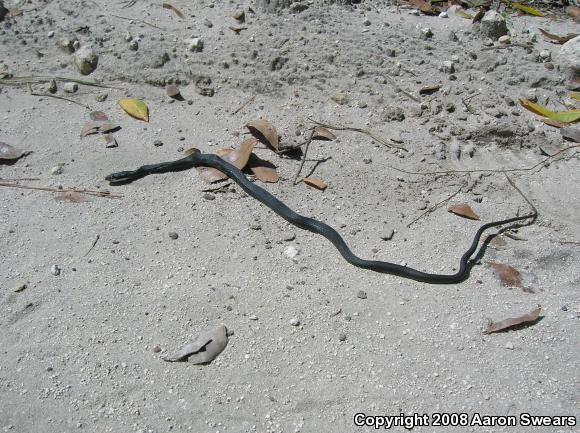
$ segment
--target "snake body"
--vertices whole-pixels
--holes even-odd
[[[487,223],[481,226],[476,233],[470,247],[461,257],[458,271],[453,274],[436,274],[423,272],[410,267],[384,261],[365,260],[355,255],[338,232],[330,226],[318,220],[300,215],[264,189],[248,180],[244,174],[235,166],[225,161],[216,155],[203,154],[196,148],[191,154],[178,160],[142,166],[132,171],[124,171],[111,174],[105,178],[112,183],[123,183],[130,182],[150,174],[185,170],[194,167],[201,166],[212,167],[221,171],[226,174],[234,181],[248,194],[268,207],[281,217],[297,227],[323,236],[333,244],[346,261],[357,267],[381,273],[393,275],[422,282],[434,284],[454,284],[464,281],[469,275],[469,260],[477,249],[481,237],[484,231],[490,228],[512,223],[535,217],[537,213],[530,214]]]

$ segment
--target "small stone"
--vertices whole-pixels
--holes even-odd
[[[487,38],[483,43],[484,46],[489,47],[493,46],[494,44],[493,40],[491,38]]]
[[[106,93],[100,93],[95,95],[95,100],[98,102],[103,102],[108,98],[108,94]]]
[[[295,327],[300,325],[301,322],[300,321],[298,318],[292,318],[289,323],[290,323],[291,326],[295,326]]]
[[[21,285],[20,285],[16,288],[14,290],[15,293],[19,293],[23,291],[27,288],[27,284],[23,284]]]
[[[494,10],[488,10],[485,14],[481,21],[480,25],[480,29],[483,34],[487,37],[494,39],[498,39],[500,36],[507,35],[508,31],[506,22],[504,18],[501,14]]]
[[[153,145],[157,147],[163,146],[163,142],[162,141],[158,139],[153,142]]]
[[[299,253],[298,249],[295,247],[291,245],[292,246],[288,246],[284,251],[284,254],[288,257],[292,259],[294,259]]]
[[[419,16],[420,14],[419,10],[415,9],[413,9],[409,11],[409,13],[410,15]]]
[[[47,91],[52,94],[56,93],[57,91],[57,84],[55,80],[53,79],[51,80],[50,80],[46,87],[46,91]]]
[[[244,22],[245,20],[245,12],[242,10],[238,11],[233,15],[233,18],[240,22]]]
[[[203,196],[204,199],[209,200],[214,200],[216,198],[214,194],[208,193],[204,193]]]
[[[52,275],[56,276],[60,275],[61,271],[61,268],[57,265],[55,264],[51,266],[51,271]]]
[[[154,353],[158,353],[161,352],[162,349],[161,348],[159,345],[154,345],[153,347],[153,351]]]
[[[345,93],[341,92],[339,92],[334,95],[330,98],[338,104],[340,105],[344,105],[348,103],[348,97]]]
[[[550,51],[546,50],[542,50],[539,54],[540,58],[544,61],[548,61],[551,59],[551,55]]]
[[[53,31],[49,31],[47,35],[48,38],[53,38],[55,34],[55,32]]]
[[[74,58],[74,62],[77,68],[82,75],[88,75],[92,73],[97,67],[98,63],[98,57],[97,55],[90,46],[83,46],[75,53]]]
[[[198,37],[196,37],[186,40],[186,41],[189,51],[195,52],[199,52],[203,51],[204,43],[202,39]]]
[[[206,19],[208,18],[204,19],[204,25],[209,28],[212,28],[213,27],[213,23],[208,19]]]
[[[453,62],[451,61],[444,61],[441,66],[440,70],[448,74],[451,74],[455,72],[455,67]]]
[[[253,314],[249,316],[249,320],[256,321],[258,320],[258,317],[255,315]]]
[[[452,31],[451,31],[448,36],[448,39],[453,42],[457,42],[459,39],[456,33]]]
[[[513,350],[514,348],[514,346],[512,342],[508,342],[505,344],[505,348],[509,350]]]
[[[131,40],[129,44],[129,49],[133,51],[137,51],[139,47],[139,45],[137,41],[135,40]]]
[[[440,13],[439,16],[441,18],[448,18],[448,13],[444,11]]]
[[[382,240],[387,241],[392,239],[394,235],[395,231],[393,228],[387,228],[380,237]]]
[[[371,23],[370,19],[366,18],[363,22],[363,25],[366,26],[370,26],[371,24]]]
[[[174,240],[178,239],[179,236],[178,233],[174,232],[169,232],[168,235],[170,239]]]
[[[538,90],[537,88],[531,88],[526,91],[526,99],[530,100],[532,102],[537,102],[538,98],[537,94]]]
[[[561,310],[565,312],[569,310],[568,309],[567,305],[563,305],[561,308]]]
[[[580,36],[577,36],[562,45],[557,55],[557,62],[567,79],[574,82],[580,74]]]
[[[391,58],[396,57],[396,53],[395,49],[389,48],[388,48],[384,50],[385,57],[386,56]]]
[[[262,229],[262,226],[261,225],[257,223],[254,223],[250,225],[250,229],[257,231]]]
[[[282,239],[282,240],[287,242],[295,240],[296,236],[295,233],[291,232],[290,232],[283,234]]]
[[[61,165],[56,165],[58,166],[54,166],[51,170],[51,174],[54,175],[59,175],[63,173],[63,166]]]
[[[367,299],[367,293],[365,291],[361,290],[359,290],[357,294],[357,298],[362,299]]]
[[[73,42],[71,39],[67,38],[63,38],[58,41],[58,47],[65,51],[69,53],[73,53],[74,51]]]
[[[433,35],[433,33],[431,29],[427,27],[425,28],[421,28],[420,30],[420,34],[421,38],[425,40],[431,38]]]
[[[339,341],[345,341],[347,337],[346,334],[341,332],[338,337]]]
[[[498,42],[501,44],[506,45],[511,43],[511,40],[510,36],[506,35],[504,35],[498,38]]]
[[[63,86],[63,90],[68,93],[74,93],[78,91],[78,84],[74,82],[65,82]]]

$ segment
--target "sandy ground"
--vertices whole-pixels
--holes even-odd
[[[7,432],[322,432],[375,431],[352,423],[355,413],[378,415],[453,413],[493,415],[579,416],[579,299],[580,179],[577,154],[572,150],[533,170],[511,173],[514,181],[539,210],[537,222],[490,244],[466,281],[455,285],[430,285],[362,270],[347,264],[326,239],[293,227],[235,187],[224,193],[207,193],[195,170],[147,177],[128,185],[110,186],[104,179],[109,173],[180,157],[192,145],[206,152],[238,145],[247,134],[246,122],[262,117],[274,123],[285,146],[303,142],[314,120],[370,129],[386,142],[406,147],[407,152],[391,148],[363,134],[338,130],[336,142],[312,142],[304,169],[329,184],[325,192],[292,182],[300,162],[261,148],[256,153],[276,165],[282,180],[264,187],[294,209],[336,227],[358,255],[440,273],[454,273],[479,224],[529,211],[525,202],[498,172],[444,176],[407,174],[394,170],[425,171],[531,167],[546,158],[542,151],[570,146],[559,133],[519,106],[518,98],[534,95],[543,104],[562,111],[567,92],[561,71],[547,68],[539,53],[547,49],[553,58],[561,47],[544,41],[537,28],[560,34],[580,31],[580,26],[564,16],[556,19],[511,16],[507,19],[513,47],[485,49],[486,39],[468,19],[413,16],[408,10],[370,1],[354,7],[312,4],[300,13],[267,14],[250,2],[171,1],[185,16],[184,20],[159,4],[139,1],[128,9],[116,1],[30,0],[20,7],[24,14],[0,24],[0,67],[14,76],[54,76],[97,81],[117,89],[80,85],[76,93],[65,93],[59,80],[57,94],[91,108],[29,92],[46,93],[46,83],[23,86],[0,85],[0,140],[32,153],[12,164],[0,164],[0,179],[37,178],[19,185],[90,189],[123,194],[121,199],[94,197],[83,203],[58,202],[52,192],[2,187],[0,206],[0,428]],[[233,333],[225,350],[213,363],[203,366],[162,361],[201,331],[223,322]],[[102,110],[122,129],[114,133],[119,147],[107,148],[101,136],[78,137],[92,110]],[[505,333],[483,335],[486,322],[524,314],[541,304],[543,319],[533,326]],[[81,77],[70,53],[60,47],[63,38],[92,46],[99,57],[97,70]],[[419,432],[574,432],[578,427],[415,427]],[[507,263],[521,272],[525,289],[503,287],[487,262]],[[116,104],[123,97],[140,98],[150,107],[150,123],[130,119]],[[448,204],[468,203],[481,217],[481,222],[463,219],[446,211],[447,204],[411,222],[462,187]],[[177,82],[186,101],[172,101],[163,90],[166,83]],[[202,96],[195,88],[200,79],[215,90],[214,96]],[[201,37],[204,51],[191,52],[185,39]],[[419,88],[439,83],[441,90],[419,97]],[[424,40],[421,28],[429,27],[434,35]],[[231,17],[243,9],[245,24]],[[293,259],[287,255],[289,246],[299,251]],[[453,62],[454,72],[445,69],[444,61]],[[237,34],[228,27],[248,27]]]

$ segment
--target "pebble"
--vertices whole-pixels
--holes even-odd
[[[394,235],[395,231],[393,228],[387,228],[380,237],[382,240],[387,241],[392,239]]]
[[[174,232],[170,232],[168,233],[169,239],[170,237],[173,241],[174,240],[178,239],[179,236],[178,233]]]
[[[98,62],[98,57],[97,55],[90,46],[83,46],[77,50],[74,56],[74,62],[77,68],[82,75],[88,75],[92,73],[97,68]]]
[[[154,353],[158,353],[161,352],[161,347],[158,345],[154,345],[153,347],[153,351]]]
[[[103,102],[108,98],[108,94],[106,93],[100,93],[95,95],[95,100],[98,102]]]
[[[367,299],[367,293],[365,291],[361,290],[359,290],[357,294],[357,297],[360,299]]]
[[[51,266],[51,271],[52,275],[56,276],[60,275],[61,271],[61,268],[57,265],[55,264]]]
[[[23,291],[27,288],[27,284],[23,284],[14,289],[14,292],[19,293]]]
[[[214,200],[216,198],[214,194],[208,193],[204,193],[203,196],[204,199],[209,200]]]
[[[365,26],[369,26],[371,25],[371,21],[367,18],[363,21],[363,25]]]
[[[253,314],[249,316],[249,320],[256,321],[258,320],[258,317],[255,315]]]
[[[63,173],[63,166],[61,165],[56,166],[52,167],[51,172],[52,175],[59,175]]]
[[[284,251],[284,254],[288,257],[292,259],[296,257],[299,253],[298,249],[295,247],[291,245],[292,246],[288,246]]]
[[[49,31],[47,35],[48,38],[53,38],[55,34],[55,32],[53,31]]]
[[[455,72],[455,67],[453,62],[451,61],[444,61],[441,66],[440,70],[443,72],[450,74]]]
[[[53,94],[57,92],[57,84],[55,80],[53,79],[49,81],[48,85],[47,83],[46,91],[47,91],[52,94]]]
[[[63,90],[68,93],[74,93],[78,91],[78,84],[74,82],[65,82],[63,86]]]
[[[448,18],[448,13],[444,11],[440,13],[439,16],[441,18]]]
[[[155,140],[153,143],[154,146],[158,147],[163,146],[163,142],[160,140]]]
[[[506,45],[511,43],[511,40],[510,36],[506,35],[504,35],[498,38],[498,42],[501,44]]]
[[[198,37],[194,37],[196,38],[192,38],[185,41],[187,43],[189,51],[195,52],[199,52],[203,51],[204,43],[202,39]]]
[[[133,51],[137,51],[139,47],[139,45],[137,41],[135,40],[131,40],[129,44],[129,49]]]
[[[340,333],[338,337],[339,341],[345,341],[347,337],[345,333]]]
[[[481,21],[480,25],[480,29],[483,34],[489,38],[496,39],[508,33],[507,25],[505,20],[501,14],[494,10],[488,10],[485,14]]]
[[[432,37],[433,35],[433,33],[431,29],[427,27],[425,28],[421,28],[420,30],[420,34],[422,39],[428,39]]]
[[[509,350],[513,350],[514,348],[514,346],[512,342],[508,342],[505,344],[505,348]]]
[[[204,21],[204,25],[209,28],[212,28],[213,27],[213,23],[209,20],[206,18]]]
[[[292,318],[289,323],[291,324],[289,325],[295,326],[295,327],[300,325],[301,322],[300,321],[298,318]]]
[[[548,61],[551,59],[551,55],[550,51],[546,50],[542,50],[539,55],[542,60],[544,61]]]

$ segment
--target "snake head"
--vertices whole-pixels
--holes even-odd
[[[135,178],[135,175],[133,171],[123,171],[119,172],[113,173],[105,177],[105,181],[106,180],[112,183],[118,183],[127,181],[131,180]]]

